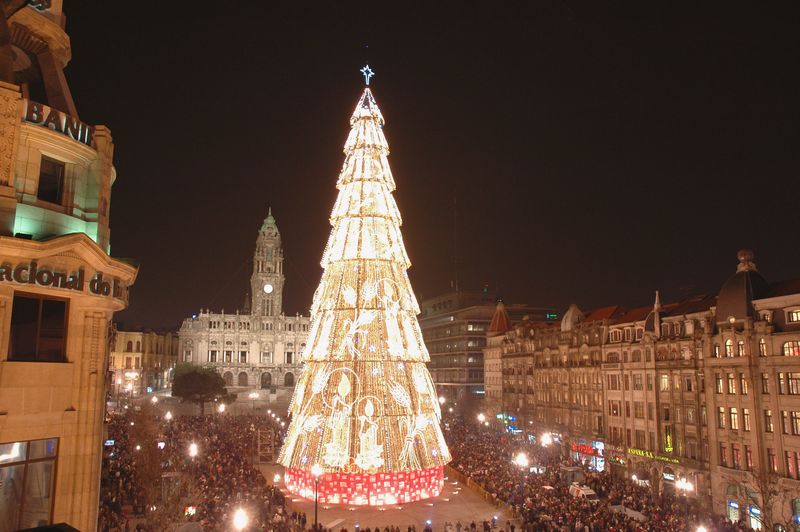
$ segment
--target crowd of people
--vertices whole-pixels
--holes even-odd
[[[272,417],[263,415],[227,415],[181,416],[168,420],[161,416],[150,415],[155,441],[140,441],[148,431],[133,430],[134,413],[125,411],[108,417],[109,444],[104,454],[99,526],[102,531],[163,530],[171,523],[195,521],[202,530],[229,530],[236,510],[243,509],[250,520],[248,530],[266,530],[292,532],[312,529],[307,515],[287,509],[282,492],[267,481],[255,465],[254,456],[259,429],[271,430],[278,440],[282,431]],[[472,426],[459,417],[445,419],[445,435],[453,458],[450,466],[482,488],[490,502],[508,507],[518,522],[444,523],[444,531],[470,532],[500,528],[508,532],[566,532],[693,530],[700,524],[713,531],[737,531],[750,530],[743,524],[733,524],[684,499],[668,494],[654,494],[652,490],[606,472],[593,472],[583,466],[581,470],[582,483],[597,492],[598,500],[575,497],[569,491],[576,464],[558,445],[543,446],[492,428]],[[157,444],[157,474],[179,479],[173,494],[148,492],[147,468],[143,467],[144,445],[152,452]],[[531,465],[536,465],[536,473],[512,461],[518,453],[524,453]],[[374,528],[374,532],[400,532],[396,524]],[[416,532],[413,524],[407,531]],[[360,532],[373,532],[363,527]]]
[[[450,465],[484,489],[494,502],[507,504],[520,518],[522,532],[537,531],[635,531],[694,530],[701,525],[713,531],[743,531],[751,529],[743,524],[732,524],[721,516],[711,514],[693,501],[667,494],[654,494],[650,488],[638,485],[630,479],[613,476],[609,471],[593,472],[583,467],[581,484],[589,487],[597,494],[598,500],[576,497],[568,492],[574,474],[564,467],[584,466],[563,453],[559,444],[543,446],[495,429],[467,424],[463,418],[454,418],[447,421],[445,433],[453,459]],[[535,465],[537,473],[521,467],[513,459],[523,452],[530,465]],[[626,509],[637,511],[644,519]]]
[[[142,419],[130,411],[110,415],[108,422],[109,445],[104,455],[98,528],[103,531],[126,532],[131,530],[154,531],[166,530],[172,523],[195,521],[202,530],[226,530],[231,528],[236,510],[243,509],[249,521],[247,529],[286,532],[304,530],[307,522],[306,514],[287,511],[283,495],[279,489],[268,482],[254,464],[257,434],[260,429],[272,430],[278,446],[281,432],[272,417],[261,415],[231,415],[177,416],[168,420],[160,415],[152,415],[149,420],[156,425],[157,434],[153,441],[145,441],[141,434],[133,429],[134,419]],[[157,474],[165,479],[143,479],[142,466],[145,446],[149,452],[157,448]],[[164,491],[148,499],[144,485],[160,480]]]

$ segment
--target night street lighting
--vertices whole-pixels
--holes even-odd
[[[249,520],[246,512],[242,508],[238,508],[235,512],[233,518],[233,524],[235,529],[240,531],[247,527]]]
[[[220,414],[225,412],[226,407],[225,404],[220,404],[218,407],[218,411]]]
[[[477,421],[478,419],[479,423],[483,423],[486,421],[486,417],[483,413],[479,413],[477,416]]]
[[[316,531],[318,528],[318,491],[319,477],[323,474],[324,470],[319,464],[315,463],[311,468],[311,472],[314,478],[315,485],[314,498],[314,530]]]
[[[154,396],[151,398],[151,402],[154,404],[156,404],[158,401],[158,397],[156,396]]]
[[[166,421],[168,421],[172,420],[173,416],[171,412],[172,411],[167,411],[164,417]]]
[[[708,532],[706,527],[702,525],[701,525],[697,527],[696,532]]]
[[[440,405],[444,405],[446,401],[445,397],[441,396],[439,396],[438,400],[440,404]]]
[[[251,399],[252,408],[254,412],[254,408],[255,400],[259,398],[259,393],[254,391],[249,394],[249,398]]]
[[[550,433],[544,433],[540,438],[540,442],[543,447],[546,447],[552,444],[553,441],[551,436]]]
[[[189,455],[193,460],[198,454],[198,447],[196,443],[192,442],[189,446],[189,450],[188,451]]]
[[[515,457],[513,461],[516,465],[523,469],[527,468],[529,465],[529,460],[527,456],[524,452],[519,452]]]
[[[680,478],[675,484],[677,489],[682,492],[683,492],[685,505],[685,520],[688,524],[689,519],[688,502],[688,493],[694,490],[694,487],[692,483],[686,480],[686,478]]]

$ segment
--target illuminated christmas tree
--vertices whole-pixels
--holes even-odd
[[[314,498],[315,472],[319,473],[318,493],[320,502],[377,505],[412,501],[438,495],[443,485],[443,466],[451,459],[440,428],[441,408],[426,364],[429,359],[416,316],[420,311],[407,274],[410,264],[401,235],[401,217],[392,194],[396,186],[387,160],[389,149],[381,127],[385,122],[368,85],[360,97],[350,121],[351,130],[344,147],[345,159],[337,184],[338,194],[330,219],[332,230],[321,261],[324,271],[312,303],[310,332],[303,356],[305,367],[296,386],[290,407],[292,420],[278,461],[286,467],[285,480],[288,490],[308,498]],[[362,71],[368,84],[372,73],[367,65]]]

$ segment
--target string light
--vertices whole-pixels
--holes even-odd
[[[350,119],[351,129],[344,146],[345,160],[336,185],[339,192],[329,219],[332,227],[321,261],[324,273],[312,301],[308,341],[301,356],[307,365],[299,378],[288,410],[292,420],[278,461],[286,467],[284,479],[289,491],[313,499],[315,484],[309,465],[320,464],[326,473],[317,486],[320,503],[374,505],[403,503],[439,495],[443,484],[443,466],[451,460],[440,426],[441,403],[425,364],[430,360],[416,316],[420,310],[407,274],[410,265],[401,234],[402,219],[394,198],[395,182],[388,161],[389,148],[382,129],[384,120],[370,89],[366,87]]]

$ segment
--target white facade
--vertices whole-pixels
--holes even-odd
[[[228,386],[268,388],[294,385],[301,369],[301,355],[306,343],[309,321],[307,316],[285,316],[282,311],[282,299],[284,282],[283,257],[280,234],[271,211],[260,229],[256,243],[250,287],[249,309],[230,314],[216,313],[205,310],[184,321],[179,332],[179,361],[213,367],[222,375]]]

